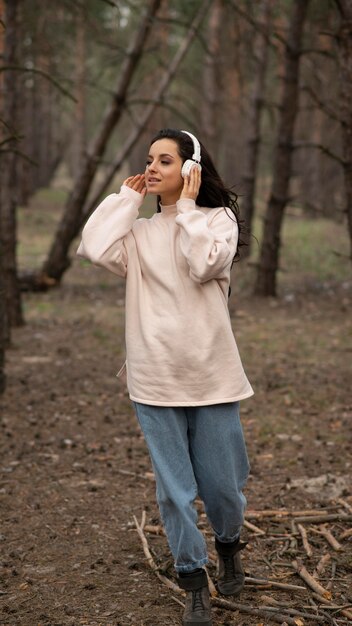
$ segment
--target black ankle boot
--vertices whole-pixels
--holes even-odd
[[[224,543],[215,538],[215,547],[218,554],[218,572],[217,585],[220,593],[227,596],[229,595],[238,596],[243,588],[244,584],[245,576],[241,560],[240,552],[247,544],[247,542],[240,542],[239,539],[237,541],[229,543]]]
[[[185,608],[182,622],[183,626],[212,626],[209,591],[207,578],[205,570],[201,569],[184,575],[180,574],[178,578],[178,583],[181,588],[186,591],[186,597]]]

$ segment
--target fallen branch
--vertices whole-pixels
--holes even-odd
[[[321,515],[326,515],[325,511],[317,509],[309,510],[296,510],[290,511],[286,509],[275,509],[271,510],[266,510],[260,511],[250,510],[246,511],[245,517],[249,519],[259,519],[267,517],[289,517]]]
[[[300,533],[302,538],[303,546],[307,554],[308,558],[310,558],[313,554],[311,546],[309,543],[306,529],[300,524],[298,524],[297,527]]]
[[[311,589],[323,597],[330,600],[332,596],[331,592],[326,589],[319,584],[309,573],[302,563],[297,560],[293,560],[292,564],[294,568],[299,575],[306,583]]]
[[[145,535],[143,529],[142,524],[140,525],[137,520],[137,519],[134,515],[133,517],[137,532],[141,540],[144,553],[148,564],[160,581],[173,591],[179,593],[181,592],[180,588],[174,583],[166,577],[160,574],[158,567],[155,562],[150,552],[148,543]]]
[[[306,592],[306,588],[298,585],[294,585],[283,583],[278,582],[266,579],[260,579],[249,577],[245,577],[245,584],[251,584],[257,586],[263,586],[274,587],[287,590],[302,591]]]
[[[313,573],[313,577],[315,578],[319,578],[324,571],[331,558],[331,554],[327,553],[322,556],[317,565]]]
[[[262,607],[256,609],[244,604],[221,599],[219,598],[212,599],[212,604],[219,607],[252,615],[269,619],[282,625],[284,621],[290,626],[299,626],[303,625],[303,622],[299,622],[288,615],[275,607],[270,608]]]
[[[350,529],[346,529],[348,530],[343,531],[339,537],[339,539],[340,541],[350,537],[352,536],[352,528]]]
[[[165,532],[162,526],[158,525],[146,525],[144,529],[147,532],[156,535],[165,535]]]
[[[319,602],[324,605],[324,609],[334,610],[337,611],[343,615],[351,620],[352,620],[352,611],[348,610],[345,606],[341,606],[332,604],[330,600],[316,593],[312,593],[312,596]],[[351,605],[346,605],[349,606]]]
[[[336,502],[340,504],[345,508],[351,513],[352,513],[352,506],[343,499],[342,498],[338,498]]]
[[[315,529],[311,529],[317,534],[319,534],[325,538],[332,548],[336,551],[341,551],[343,550],[343,546],[339,543],[328,529],[323,526],[321,526],[319,530]]]
[[[327,514],[316,516],[302,516],[296,518],[296,522],[318,523],[332,521],[342,521],[340,522],[348,521],[352,521],[352,515],[347,515],[342,513],[340,514]]]
[[[246,520],[245,519],[243,525],[248,529],[252,531],[257,534],[264,535],[266,534],[266,532],[253,524]]]

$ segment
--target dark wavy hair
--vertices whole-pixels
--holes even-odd
[[[201,159],[202,171],[201,184],[196,201],[199,207],[216,208],[223,206],[226,211],[230,210],[237,223],[239,232],[238,245],[234,260],[239,258],[238,248],[246,243],[241,238],[241,230],[243,233],[243,221],[240,217],[237,194],[231,189],[226,187],[217,171],[213,162],[208,152],[203,144],[198,140],[201,147]],[[166,128],[159,131],[152,139],[150,145],[161,139],[172,139],[177,145],[179,154],[183,162],[192,158],[194,151],[193,141],[187,134],[177,129]],[[160,196],[157,196],[157,211],[160,212]],[[229,218],[233,220],[233,217],[229,214]]]

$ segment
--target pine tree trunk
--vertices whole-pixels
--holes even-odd
[[[121,116],[123,111],[129,85],[140,60],[147,37],[152,27],[153,17],[159,8],[161,0],[149,0],[146,11],[129,49],[118,80],[113,97],[105,112],[100,126],[95,136],[88,147],[77,176],[74,182],[73,189],[67,201],[62,219],[57,229],[51,249],[42,271],[43,275],[58,282],[70,264],[68,256],[69,246],[77,231],[77,226],[80,222],[81,213],[99,165],[100,160],[106,148],[110,136]]]
[[[340,72],[340,97],[341,107],[340,112],[341,120],[343,150],[346,205],[349,238],[350,240],[350,258],[352,262],[352,0],[336,0],[341,19],[339,30],[337,37],[339,66]]]
[[[85,13],[82,7],[78,9],[76,16],[76,59],[75,64],[76,82],[76,90],[75,95],[76,101],[74,119],[75,126],[73,134],[74,138],[72,146],[72,171],[75,178],[78,174],[81,162],[83,158],[86,146],[86,88],[85,84],[86,76],[86,40]]]
[[[0,227],[0,395],[4,392],[6,383],[5,368],[5,347],[7,332],[6,316],[5,297],[5,290],[3,270],[3,255],[2,250],[1,231]]]
[[[264,228],[255,288],[255,294],[263,296],[276,296],[277,288],[277,273],[279,266],[279,255],[281,239],[281,229],[285,208],[288,200],[291,171],[293,133],[299,102],[299,74],[301,45],[304,26],[309,0],[295,0],[293,6],[287,41],[285,48],[283,88],[280,106],[280,114],[274,159],[272,187],[264,222]]]
[[[2,119],[4,120],[5,135],[7,152],[2,157],[0,180],[0,213],[2,236],[3,264],[3,271],[5,286],[7,318],[10,326],[18,326],[23,324],[20,287],[17,275],[16,243],[17,227],[17,158],[16,151],[19,147],[17,119],[18,121],[18,114],[17,106],[18,102],[18,72],[9,69],[4,72],[3,83]],[[18,65],[17,51],[18,41],[18,16],[19,0],[5,0],[5,37],[4,66]]]
[[[202,80],[203,84],[203,97],[201,101],[201,109],[202,131],[204,139],[204,143],[206,147],[215,160],[217,160],[219,147],[218,136],[218,113],[220,106],[221,93],[219,83],[219,70],[218,66],[220,42],[221,41],[220,32],[222,20],[223,8],[223,0],[215,0],[211,6],[207,31],[207,49],[205,52]]]
[[[268,62],[270,25],[273,7],[273,0],[262,0],[260,7],[260,20],[261,32],[256,33],[254,44],[254,54],[256,65],[254,80],[252,88],[248,110],[248,136],[243,178],[244,185],[243,198],[241,209],[241,216],[244,220],[247,231],[245,236],[247,246],[243,248],[242,256],[249,256],[251,249],[251,237],[252,225],[255,208],[255,189],[260,146],[260,134],[261,116],[264,100],[267,63]]]

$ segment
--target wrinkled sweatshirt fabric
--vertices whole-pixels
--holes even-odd
[[[231,264],[238,244],[238,227],[231,211],[222,207],[209,209],[197,206],[192,199],[179,199],[175,206],[161,206],[161,211],[150,218],[139,218],[139,209],[143,201],[143,195],[123,185],[119,194],[113,193],[104,199],[88,220],[84,228],[77,254],[90,260],[93,264],[104,267],[126,280],[126,319],[125,326],[127,382],[130,398],[136,402],[159,406],[199,406],[237,401],[251,396],[253,391],[244,371],[232,330],[227,301]]]

